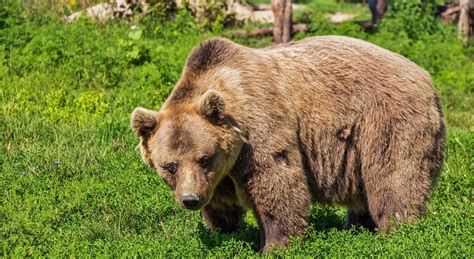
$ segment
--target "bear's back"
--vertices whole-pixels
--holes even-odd
[[[371,109],[376,113],[395,119],[419,114],[428,121],[440,116],[439,105],[429,74],[419,66],[402,56],[364,41],[342,36],[320,36],[305,39],[300,41],[257,50],[258,57],[266,68],[266,78],[270,72],[271,83],[261,84],[263,92],[278,88],[280,92],[286,95],[281,105],[292,105],[285,108],[295,107],[299,112],[324,114],[324,121],[332,121],[336,117],[344,117],[337,114],[346,114],[355,117]]]
[[[311,72],[314,74],[318,74],[322,77],[329,77],[335,80],[344,82],[346,87],[364,87],[364,90],[380,91],[384,92],[389,91],[410,91],[410,95],[432,93],[434,92],[429,74],[425,70],[406,58],[402,56],[368,42],[344,36],[318,36],[305,39],[300,41],[269,48],[261,50],[273,56],[280,57],[283,62],[282,66],[288,66],[291,70],[293,66],[301,71]]]

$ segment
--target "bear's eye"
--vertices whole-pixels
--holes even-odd
[[[178,168],[178,164],[176,163],[168,163],[161,166],[164,170],[165,170],[172,174],[175,174],[176,173]]]
[[[198,161],[199,166],[202,168],[209,168],[212,162],[212,157],[208,155],[205,155],[201,157]]]

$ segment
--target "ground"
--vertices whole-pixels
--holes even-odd
[[[37,17],[27,22],[17,10],[7,6],[0,13],[0,182],[0,256],[61,255],[221,256],[255,256],[258,243],[258,230],[254,217],[249,214],[243,227],[235,234],[224,234],[207,230],[201,215],[179,208],[167,187],[154,172],[143,164],[136,146],[138,142],[129,127],[130,114],[137,105],[157,110],[178,79],[187,54],[201,40],[218,35],[231,35],[232,30],[214,24],[210,29],[197,27],[186,13],[180,12],[174,23],[163,23],[158,19],[146,18],[134,24],[119,22],[96,24],[87,20],[67,25],[55,18]],[[375,32],[367,33],[352,23],[334,24],[322,18],[322,14],[315,10],[295,18],[311,23],[311,31],[296,35],[296,39],[313,35],[342,34],[364,39],[407,56],[432,74],[447,119],[448,133],[446,160],[426,213],[413,224],[400,226],[388,236],[380,236],[362,229],[342,230],[345,214],[345,208],[313,205],[310,225],[302,239],[295,239],[288,248],[274,253],[286,256],[440,256],[472,257],[474,253],[474,83],[473,47],[464,47],[457,41],[454,29],[417,13],[417,9],[401,5]],[[246,39],[229,36],[240,43],[251,46],[268,46],[272,38]],[[317,6],[320,2],[309,2]]]

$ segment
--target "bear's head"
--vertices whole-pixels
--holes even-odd
[[[174,104],[168,100],[159,112],[140,108],[135,109],[131,117],[131,126],[136,135],[140,137],[140,150],[144,162],[154,168],[165,182],[170,186],[177,201],[181,206],[188,209],[197,210],[203,207],[212,199],[214,190],[218,184],[232,169],[245,140],[240,134],[240,130],[235,126],[229,118],[226,111],[226,103],[222,94],[215,90],[210,89],[186,103]]]

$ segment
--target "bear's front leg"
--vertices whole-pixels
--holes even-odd
[[[299,157],[299,153],[284,150],[272,155],[270,159],[260,162],[255,163],[254,171],[250,174],[244,186],[247,192],[260,226],[261,251],[265,252],[271,249],[273,246],[278,247],[287,245],[290,236],[298,236],[302,235],[307,224],[307,219],[310,213],[310,208],[311,196],[306,176],[303,171]]]
[[[234,182],[229,177],[225,177],[219,184],[214,191],[213,199],[202,209],[202,213],[209,228],[212,229],[219,229],[225,233],[229,233],[235,231],[243,219],[244,211],[238,202],[238,199],[236,194]]]
[[[241,207],[237,206],[231,206],[222,204],[216,205],[218,204],[209,204],[203,208],[202,212],[204,217],[207,224],[210,229],[219,229],[225,233],[229,233],[235,231],[240,224],[244,215],[244,211]]]

